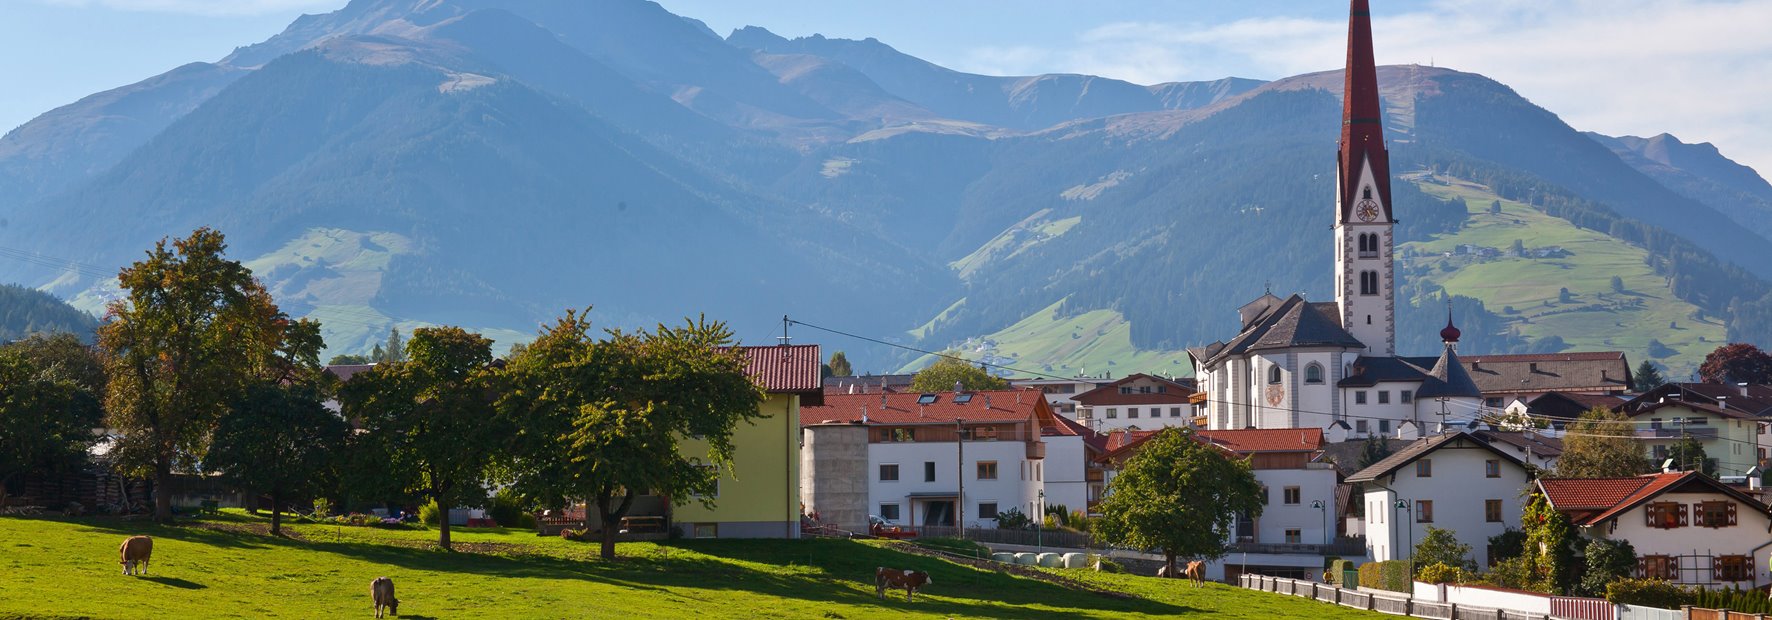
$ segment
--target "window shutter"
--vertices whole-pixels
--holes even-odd
[[[1677,504],[1678,508],[1678,526],[1683,527],[1689,525],[1689,513],[1688,506],[1684,504]]]
[[[1726,564],[1723,556],[1712,556],[1712,570],[1713,572],[1712,579],[1716,581],[1723,581],[1726,576]]]
[[[1645,508],[1644,513],[1646,517],[1646,526],[1652,528],[1658,528],[1662,527],[1662,523],[1658,519],[1661,506],[1658,504],[1648,504]]]
[[[1691,505],[1693,516],[1693,523],[1695,526],[1702,527],[1706,526],[1705,516],[1706,512],[1702,503],[1696,503]],[[1682,510],[1686,507],[1683,503]]]
[[[1747,581],[1754,581],[1757,574],[1755,568],[1755,563],[1754,556],[1750,554],[1743,557],[1743,573],[1740,580]]]
[[[1737,505],[1733,502],[1729,502],[1726,509],[1727,515],[1727,526],[1733,526],[1737,525]]]
[[[1647,569],[1648,571],[1648,562],[1647,557],[1639,557],[1637,560],[1637,566],[1636,573],[1638,578],[1648,578]]]

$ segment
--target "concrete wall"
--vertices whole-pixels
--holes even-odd
[[[870,514],[868,468],[869,427],[858,424],[818,424],[804,427],[800,483],[807,510],[817,512],[823,523],[851,531],[866,531]]]

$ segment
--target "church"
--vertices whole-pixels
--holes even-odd
[[[1444,422],[1469,420],[1484,404],[1484,395],[1456,354],[1460,333],[1450,320],[1440,334],[1445,347],[1437,357],[1402,357],[1395,355],[1395,275],[1391,173],[1385,144],[1367,1],[1354,0],[1350,16],[1333,226],[1335,301],[1311,302],[1296,294],[1283,299],[1268,293],[1238,309],[1241,331],[1231,339],[1187,350],[1195,371],[1201,415],[1210,429],[1322,428],[1331,441],[1381,435],[1408,439],[1435,432]]]

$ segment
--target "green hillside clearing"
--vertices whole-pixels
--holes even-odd
[[[1191,376],[1192,368],[1184,352],[1140,350],[1131,343],[1131,324],[1118,312],[1111,310],[1096,310],[1065,318],[1058,312],[1063,304],[1061,300],[1000,331],[968,341],[959,347],[963,357],[1062,376],[1109,374],[1116,378],[1140,372],[1168,376]],[[933,362],[933,358],[925,356],[902,368],[901,372],[915,371]]]
[[[267,537],[262,519],[232,514],[197,525],[165,527],[118,519],[27,519],[0,516],[0,571],[0,618],[321,617],[370,617],[369,580],[381,575],[395,580],[402,618],[549,618],[572,617],[649,618],[892,618],[915,617],[1115,618],[1168,616],[1363,618],[1373,614],[1307,600],[1213,584],[1198,590],[1178,581],[1075,570],[1054,572],[1131,597],[1108,596],[891,550],[883,543],[825,540],[704,540],[621,544],[616,562],[596,560],[596,545],[539,537],[527,530],[485,529],[456,530],[457,552],[445,553],[428,546],[435,533],[305,524],[292,526],[288,539]],[[871,579],[878,565],[930,571],[933,581],[914,602],[876,598]],[[117,557],[119,542],[134,533],[155,536],[154,556],[146,577],[121,577]]]
[[[1701,316],[1698,308],[1675,297],[1666,281],[1647,266],[1645,249],[1629,245],[1600,232],[1578,228],[1566,220],[1549,216],[1525,204],[1500,199],[1483,186],[1452,178],[1415,176],[1408,178],[1432,197],[1464,199],[1471,214],[1462,231],[1426,242],[1405,244],[1400,250],[1399,268],[1419,284],[1438,284],[1452,293],[1481,299],[1490,311],[1515,320],[1512,327],[1531,339],[1559,336],[1574,350],[1620,350],[1634,360],[1652,359],[1669,367],[1671,379],[1687,376],[1711,350],[1725,341],[1725,327],[1719,319]],[[1556,247],[1568,253],[1538,258],[1515,256],[1511,250],[1516,239],[1529,252]],[[1648,356],[1650,339],[1657,339],[1676,353],[1663,357]],[[1499,255],[1483,256],[1457,250],[1461,245],[1497,249]],[[1612,276],[1621,278],[1624,292],[1613,292]],[[1568,302],[1560,301],[1558,291],[1565,287],[1572,293]],[[1500,200],[1500,214],[1490,214],[1491,205]]]

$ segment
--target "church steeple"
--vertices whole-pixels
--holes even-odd
[[[1336,247],[1336,299],[1340,306],[1343,327],[1367,346],[1369,354],[1384,356],[1394,355],[1394,240],[1388,156],[1383,137],[1383,115],[1378,88],[1372,42],[1370,13],[1367,0],[1351,0],[1341,136],[1337,159],[1336,218],[1334,228]]]

